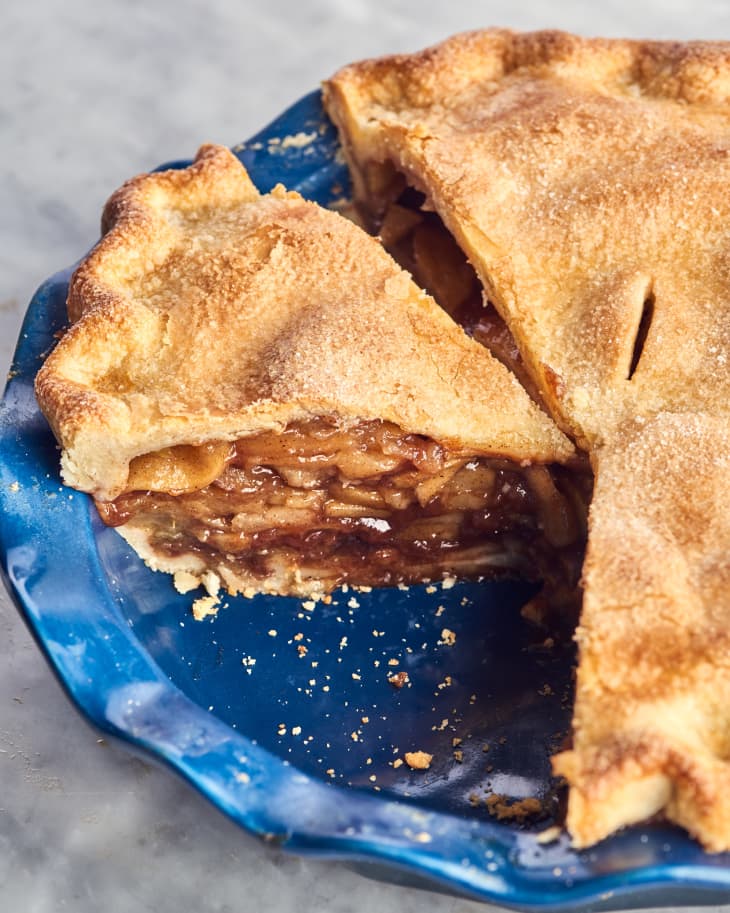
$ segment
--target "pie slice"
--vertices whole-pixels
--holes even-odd
[[[458,36],[421,53],[367,61],[341,69],[325,86],[325,103],[341,134],[358,204],[372,228],[395,240],[394,254],[417,270],[424,226],[461,250],[460,282],[451,281],[444,306],[470,330],[486,319],[485,343],[513,338],[535,389],[555,419],[589,454],[598,478],[591,513],[575,717],[575,745],[555,763],[571,784],[567,824],[577,845],[586,846],[625,824],[659,811],[690,829],[712,850],[730,849],[730,753],[725,742],[730,720],[722,701],[728,665],[725,630],[730,628],[730,556],[727,521],[727,450],[730,403],[730,195],[730,44],[590,40],[552,31],[527,34],[489,30]],[[474,279],[482,286],[490,306],[475,310]]]
[[[64,481],[94,496],[102,519],[119,530],[151,567],[174,573],[181,589],[202,581],[214,592],[221,581],[230,593],[323,594],[343,582],[368,585],[418,581],[446,575],[535,574],[535,567],[567,587],[576,585],[583,539],[581,491],[566,464],[576,460],[573,446],[500,363],[461,330],[390,258],[379,243],[351,222],[279,187],[261,197],[238,160],[224,148],[206,145],[188,169],[135,177],[112,196],[103,215],[104,237],[74,274],[67,299],[72,324],[37,376],[37,397],[62,447]]]

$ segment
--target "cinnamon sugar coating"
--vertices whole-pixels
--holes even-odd
[[[126,183],[108,202],[103,221],[106,234],[73,276],[67,306],[73,324],[39,372],[36,387],[39,402],[63,448],[62,469],[65,481],[102,499],[114,498],[127,484],[130,461],[136,456],[176,445],[230,440],[318,415],[336,415],[344,424],[379,418],[462,451],[502,455],[516,460],[563,461],[574,453],[571,444],[529,398],[511,374],[459,328],[387,255],[378,242],[347,220],[279,187],[260,197],[239,161],[223,147],[203,146],[191,168],[140,176]]]
[[[728,414],[730,401],[729,347],[730,253],[726,231],[730,216],[730,44],[648,42],[588,39],[557,32],[522,34],[488,29],[455,37],[421,53],[367,61],[344,68],[324,86],[328,109],[340,129],[360,200],[370,205],[388,195],[386,163],[422,191],[471,260],[489,296],[507,322],[553,414],[586,447],[595,447],[626,417],[669,409]],[[636,339],[646,299],[653,302],[653,320],[636,370],[631,374]]]
[[[629,423],[613,441],[598,452],[589,544],[584,570],[585,597],[577,639],[580,647],[573,749],[554,758],[554,766],[571,784],[567,825],[579,846],[589,845],[622,825],[662,812],[697,836],[712,851],[730,847],[730,713],[727,708],[730,680],[730,431],[726,418],[686,413],[663,413],[649,420]]]

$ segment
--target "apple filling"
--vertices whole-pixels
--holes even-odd
[[[182,567],[181,559],[198,572],[213,570],[232,592],[252,588],[284,593],[326,592],[343,583],[372,586],[419,582],[443,577],[518,576],[548,580],[551,587],[575,591],[585,537],[586,491],[581,476],[560,466],[520,465],[498,457],[456,452],[425,437],[406,433],[389,422],[367,421],[346,427],[329,417],[291,423],[281,432],[263,432],[228,443],[171,449],[132,461],[129,489],[113,501],[96,503],[104,523],[142,532],[157,567]]]
[[[356,170],[354,174],[358,199],[355,205],[356,220],[373,233],[377,233],[386,249],[397,262],[412,275],[417,284],[427,291],[464,331],[487,348],[491,354],[512,371],[536,403],[542,407],[542,398],[524,365],[522,357],[510,331],[495,307],[485,297],[481,283],[473,267],[438,215],[430,207],[427,197],[408,183],[406,177],[395,169],[391,162],[369,162],[363,171]]]

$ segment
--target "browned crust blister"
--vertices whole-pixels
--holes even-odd
[[[458,451],[502,455],[516,460],[565,461],[574,452],[570,443],[528,397],[512,375],[459,328],[389,257],[378,242],[347,220],[280,188],[260,197],[239,161],[223,147],[206,146],[189,169],[139,176],[114,193],[105,211],[106,235],[74,274],[69,291],[69,315],[74,323],[39,372],[36,388],[39,401],[63,447],[62,468],[66,482],[106,500],[124,490],[131,458],[174,445],[236,438],[316,415],[335,415],[345,423],[373,419],[389,420],[409,432],[427,435]]]
[[[573,749],[556,757],[555,767],[571,784],[567,824],[578,846],[590,845],[621,826],[660,812],[689,829],[711,850],[730,849],[730,715],[723,704],[730,685],[730,474],[729,465],[730,248],[727,231],[730,218],[730,44],[595,40],[554,32],[525,34],[490,30],[458,36],[420,53],[354,64],[341,70],[324,86],[328,108],[340,130],[359,201],[372,211],[387,202],[389,175],[398,172],[423,193],[469,257],[520,347],[523,356],[555,419],[589,450],[597,476],[587,555]]]

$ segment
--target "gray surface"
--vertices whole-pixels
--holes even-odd
[[[251,134],[342,63],[373,54],[418,47],[462,29],[497,23],[526,29],[553,25],[593,35],[730,38],[730,6],[724,2],[580,2],[464,2],[455,9],[445,2],[388,3],[365,0],[244,3],[135,0],[125,3],[43,0],[6,3],[0,8],[0,131],[0,372],[6,371],[26,304],[39,281],[76,259],[95,241],[99,214],[106,196],[126,177],[169,159],[190,155],[204,139],[231,144]],[[288,857],[257,844],[172,776],[102,742],[68,704],[4,592],[0,610],[0,910],[40,913],[68,909],[81,913],[141,911],[360,911],[407,913],[426,903],[432,913],[465,913],[485,908],[471,903],[368,881],[340,865]]]

